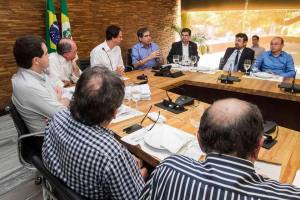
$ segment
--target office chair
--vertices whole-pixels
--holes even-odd
[[[125,64],[126,62],[125,66],[126,64],[125,68],[125,72],[133,71],[134,69],[133,65],[132,64],[132,60],[131,53],[132,55],[132,50],[131,48],[127,50],[126,55],[126,60]]]
[[[79,67],[81,71],[83,71],[87,68],[91,67],[90,64],[90,58],[89,57],[84,59],[79,59]]]

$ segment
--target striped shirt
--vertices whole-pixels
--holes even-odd
[[[107,200],[111,199],[118,200],[128,199],[133,200],[138,198],[142,189],[145,185],[136,163],[131,154],[114,138],[114,134],[111,130],[98,126],[88,126],[76,121],[70,114],[70,110],[66,109],[54,115],[46,128],[42,152],[43,160],[45,165],[49,171],[61,180],[69,187],[81,195],[94,200]]]
[[[285,199],[300,199],[300,189],[286,184],[282,184],[278,182],[264,177],[256,173],[253,165],[250,161],[227,155],[211,153],[203,163],[186,157],[177,155],[169,157],[160,164],[151,175],[150,179],[143,190],[140,200],[156,200],[160,199],[165,200],[182,200],[207,199],[216,200],[220,199],[243,200],[260,200],[270,199],[274,200]]]

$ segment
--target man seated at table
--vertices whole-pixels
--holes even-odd
[[[13,52],[16,62],[19,67],[17,73],[13,75],[12,80],[13,93],[12,94],[12,102],[16,107],[22,118],[25,122],[30,132],[35,132],[44,131],[45,126],[48,118],[52,117],[57,112],[69,105],[69,100],[61,97],[61,90],[53,88],[51,84],[50,79],[45,72],[48,66],[48,50],[43,40],[34,36],[25,36],[17,39],[14,45]]]
[[[282,50],[284,46],[284,42],[283,38],[279,37],[275,37],[271,40],[270,47],[270,51],[267,51],[262,54],[256,61],[255,66],[261,71],[267,72],[281,76],[286,77],[293,77],[295,73],[294,61],[291,55]]]
[[[49,68],[48,68],[50,75],[50,77],[55,79],[58,80],[57,86],[58,85],[61,87],[68,86],[72,84],[72,83],[76,83],[81,73],[81,71],[79,67],[76,62],[78,61],[77,48],[76,43],[71,39],[61,39],[57,45],[57,52],[50,53],[49,56]]]
[[[243,71],[244,73],[245,69],[243,67],[243,65],[245,60],[248,59],[252,61],[254,58],[254,52],[252,49],[245,47],[247,46],[248,38],[246,34],[244,33],[239,33],[235,35],[235,47],[230,47],[226,49],[226,51],[219,68],[224,70],[227,71]]]
[[[51,173],[60,179],[69,187],[73,189],[78,193],[91,199],[137,199],[144,185],[143,177],[147,176],[147,170],[136,163],[135,159],[114,137],[115,133],[107,127],[116,115],[117,111],[121,105],[124,97],[124,84],[117,74],[114,73],[105,67],[99,67],[87,68],[82,74],[77,83],[74,95],[70,105],[70,109],[66,109],[56,114],[48,124],[46,130],[43,146],[42,154],[44,163]]]
[[[169,63],[173,63],[173,56],[176,55],[182,56],[185,58],[183,59],[188,59],[192,56],[196,56],[197,58],[197,62],[195,63],[196,67],[199,60],[199,57],[197,49],[197,44],[191,41],[191,30],[187,28],[183,28],[181,32],[181,41],[173,43],[170,51],[168,55],[167,59]]]
[[[131,54],[133,66],[137,69],[141,69],[150,68],[159,64],[163,62],[162,61],[161,59],[160,61],[161,53],[157,44],[153,42],[152,41],[150,32],[148,28],[141,28],[137,31],[137,35],[139,42],[132,47],[132,54]]]
[[[102,43],[97,46],[91,51],[90,56],[90,62],[92,67],[95,66],[104,66],[113,71],[115,71],[120,75],[122,75],[124,71],[124,66],[122,57],[121,52],[120,44],[122,40],[122,33],[121,28],[115,25],[112,25],[107,27],[106,32],[106,40]]]
[[[263,143],[263,121],[261,113],[257,106],[237,99],[225,99],[214,102],[204,113],[200,122],[200,126],[197,137],[200,147],[207,155],[205,161],[197,161],[182,155],[177,155],[166,158],[155,170],[151,175],[141,195],[140,199],[152,199],[150,200],[162,199],[167,200],[175,198],[182,199],[265,199],[300,199],[300,189],[286,184],[282,184],[258,174],[254,168],[254,162],[257,160],[259,151]]]
[[[261,55],[261,54],[265,52],[265,48],[259,46],[259,36],[255,35],[253,35],[252,38],[252,45],[251,49],[254,50],[255,54],[255,59],[259,58]]]

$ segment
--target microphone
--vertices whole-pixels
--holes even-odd
[[[113,69],[111,60],[107,52],[103,46],[102,49],[106,54],[110,62],[111,70],[114,71]]]
[[[221,83],[228,84],[233,84],[235,82],[239,82],[242,80],[239,77],[231,76],[231,70],[233,70],[232,66],[233,67],[232,63],[231,62],[228,72],[228,74],[227,75],[221,74],[223,75],[219,76],[218,80],[222,81],[221,82]]]
[[[168,90],[166,90],[166,94],[168,98],[169,101],[172,102],[173,102],[169,95],[168,94]]]
[[[293,94],[295,93],[299,93],[300,91],[300,85],[296,84],[295,81],[297,72],[295,69],[294,73],[295,71],[292,82],[291,84],[286,82],[283,82],[278,85],[278,87],[284,89],[285,92],[289,92]]]
[[[292,82],[291,89],[291,93],[294,93],[295,91],[295,81],[297,72],[295,69],[295,71]]]

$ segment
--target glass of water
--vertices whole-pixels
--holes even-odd
[[[197,67],[195,65],[197,62],[197,56],[194,55],[190,57],[190,61],[192,66]]]
[[[141,92],[139,90],[135,89],[134,88],[131,92],[131,100],[135,102],[136,115],[138,115],[138,101],[139,101],[141,96]]]
[[[178,64],[179,64],[180,58],[179,60],[179,55],[173,55],[173,63]]]
[[[245,59],[243,66],[245,70],[245,74],[248,75],[249,75],[248,69],[249,70],[250,69],[252,62],[250,59]]]

